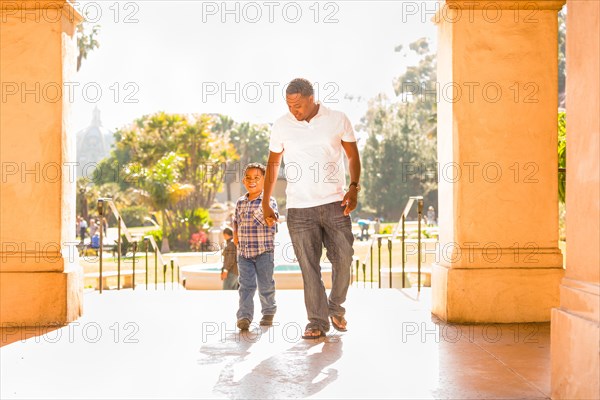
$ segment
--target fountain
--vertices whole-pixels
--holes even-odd
[[[275,266],[274,275],[276,290],[287,289],[303,289],[303,284],[301,270],[294,253],[291,240],[287,226],[285,222],[278,223],[278,231],[275,236],[274,264]],[[221,263],[202,263],[181,267],[181,278],[185,280],[185,285],[186,289],[198,290],[201,289],[215,290],[222,289],[222,282],[220,278]],[[331,264],[324,258],[321,263],[322,271],[322,278],[326,288],[331,289]]]
[[[208,233],[208,239],[209,243],[218,244],[223,243],[222,231],[226,224],[227,218],[229,214],[229,209],[225,204],[219,203],[214,203],[208,210],[209,216],[213,224]]]

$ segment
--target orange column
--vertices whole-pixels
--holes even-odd
[[[74,136],[69,125],[69,99],[67,82],[72,81],[77,54],[76,25],[83,20],[68,1],[4,1],[0,1],[0,52],[1,88],[0,127],[1,135],[0,246],[0,322],[2,326],[23,326],[61,324],[74,320],[81,315],[82,289],[82,275],[75,247],[75,149]]]
[[[439,28],[438,76],[438,141],[440,252],[432,271],[433,313],[445,320],[455,322],[529,322],[550,320],[551,308],[558,305],[559,296],[558,285],[563,276],[562,257],[558,245],[557,132],[558,82],[558,28],[557,13],[565,1],[451,1],[447,0],[435,18]]]
[[[553,310],[551,330],[552,378],[552,399],[590,399],[600,397],[600,231],[599,223],[600,219],[600,120],[599,116],[600,102],[600,1],[568,1],[567,6],[567,163],[567,238],[566,274],[560,285],[560,307]]]

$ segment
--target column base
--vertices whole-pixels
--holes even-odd
[[[559,286],[564,274],[563,268],[471,268],[467,269],[449,268],[434,263],[432,270],[432,313],[445,321],[456,323],[497,323],[542,322],[550,321],[552,308],[559,306]]]
[[[551,354],[552,362],[551,385],[551,398],[556,399],[593,399],[598,398],[600,391],[600,323],[599,319],[600,291],[598,285],[585,284],[569,279],[564,279],[561,288],[561,308],[552,309],[551,338]]]
[[[5,327],[46,326],[63,325],[73,321],[82,315],[83,287],[83,270],[78,266],[68,271],[56,272],[0,272],[0,326]]]

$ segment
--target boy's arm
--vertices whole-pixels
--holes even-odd
[[[239,242],[238,235],[238,213],[239,203],[240,202],[236,203],[236,207],[234,212],[233,227],[233,242],[237,247]]]
[[[262,204],[264,217],[268,226],[273,226],[278,219],[278,217],[271,205],[270,199],[276,184],[279,169],[283,152],[277,153],[270,151],[267,164],[265,180],[263,192],[263,199]]]

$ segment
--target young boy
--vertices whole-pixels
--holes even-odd
[[[271,326],[276,311],[275,288],[273,276],[274,264],[274,243],[275,227],[273,221],[265,221],[261,207],[266,169],[261,163],[251,163],[246,166],[243,175],[243,184],[248,192],[237,200],[234,218],[234,242],[238,247],[239,291],[239,309],[237,313],[237,327],[241,330],[247,330],[253,320],[254,308],[253,298],[258,286],[262,315],[260,326]],[[278,217],[276,200],[271,196],[270,204]],[[269,228],[268,222],[273,226]]]
[[[222,252],[223,256],[223,266],[221,270],[221,279],[223,282],[223,290],[237,290],[239,286],[238,281],[239,271],[238,273],[237,259],[237,250],[235,245],[233,242],[233,232],[230,228],[226,228],[223,230],[223,234],[225,241],[225,247]]]

